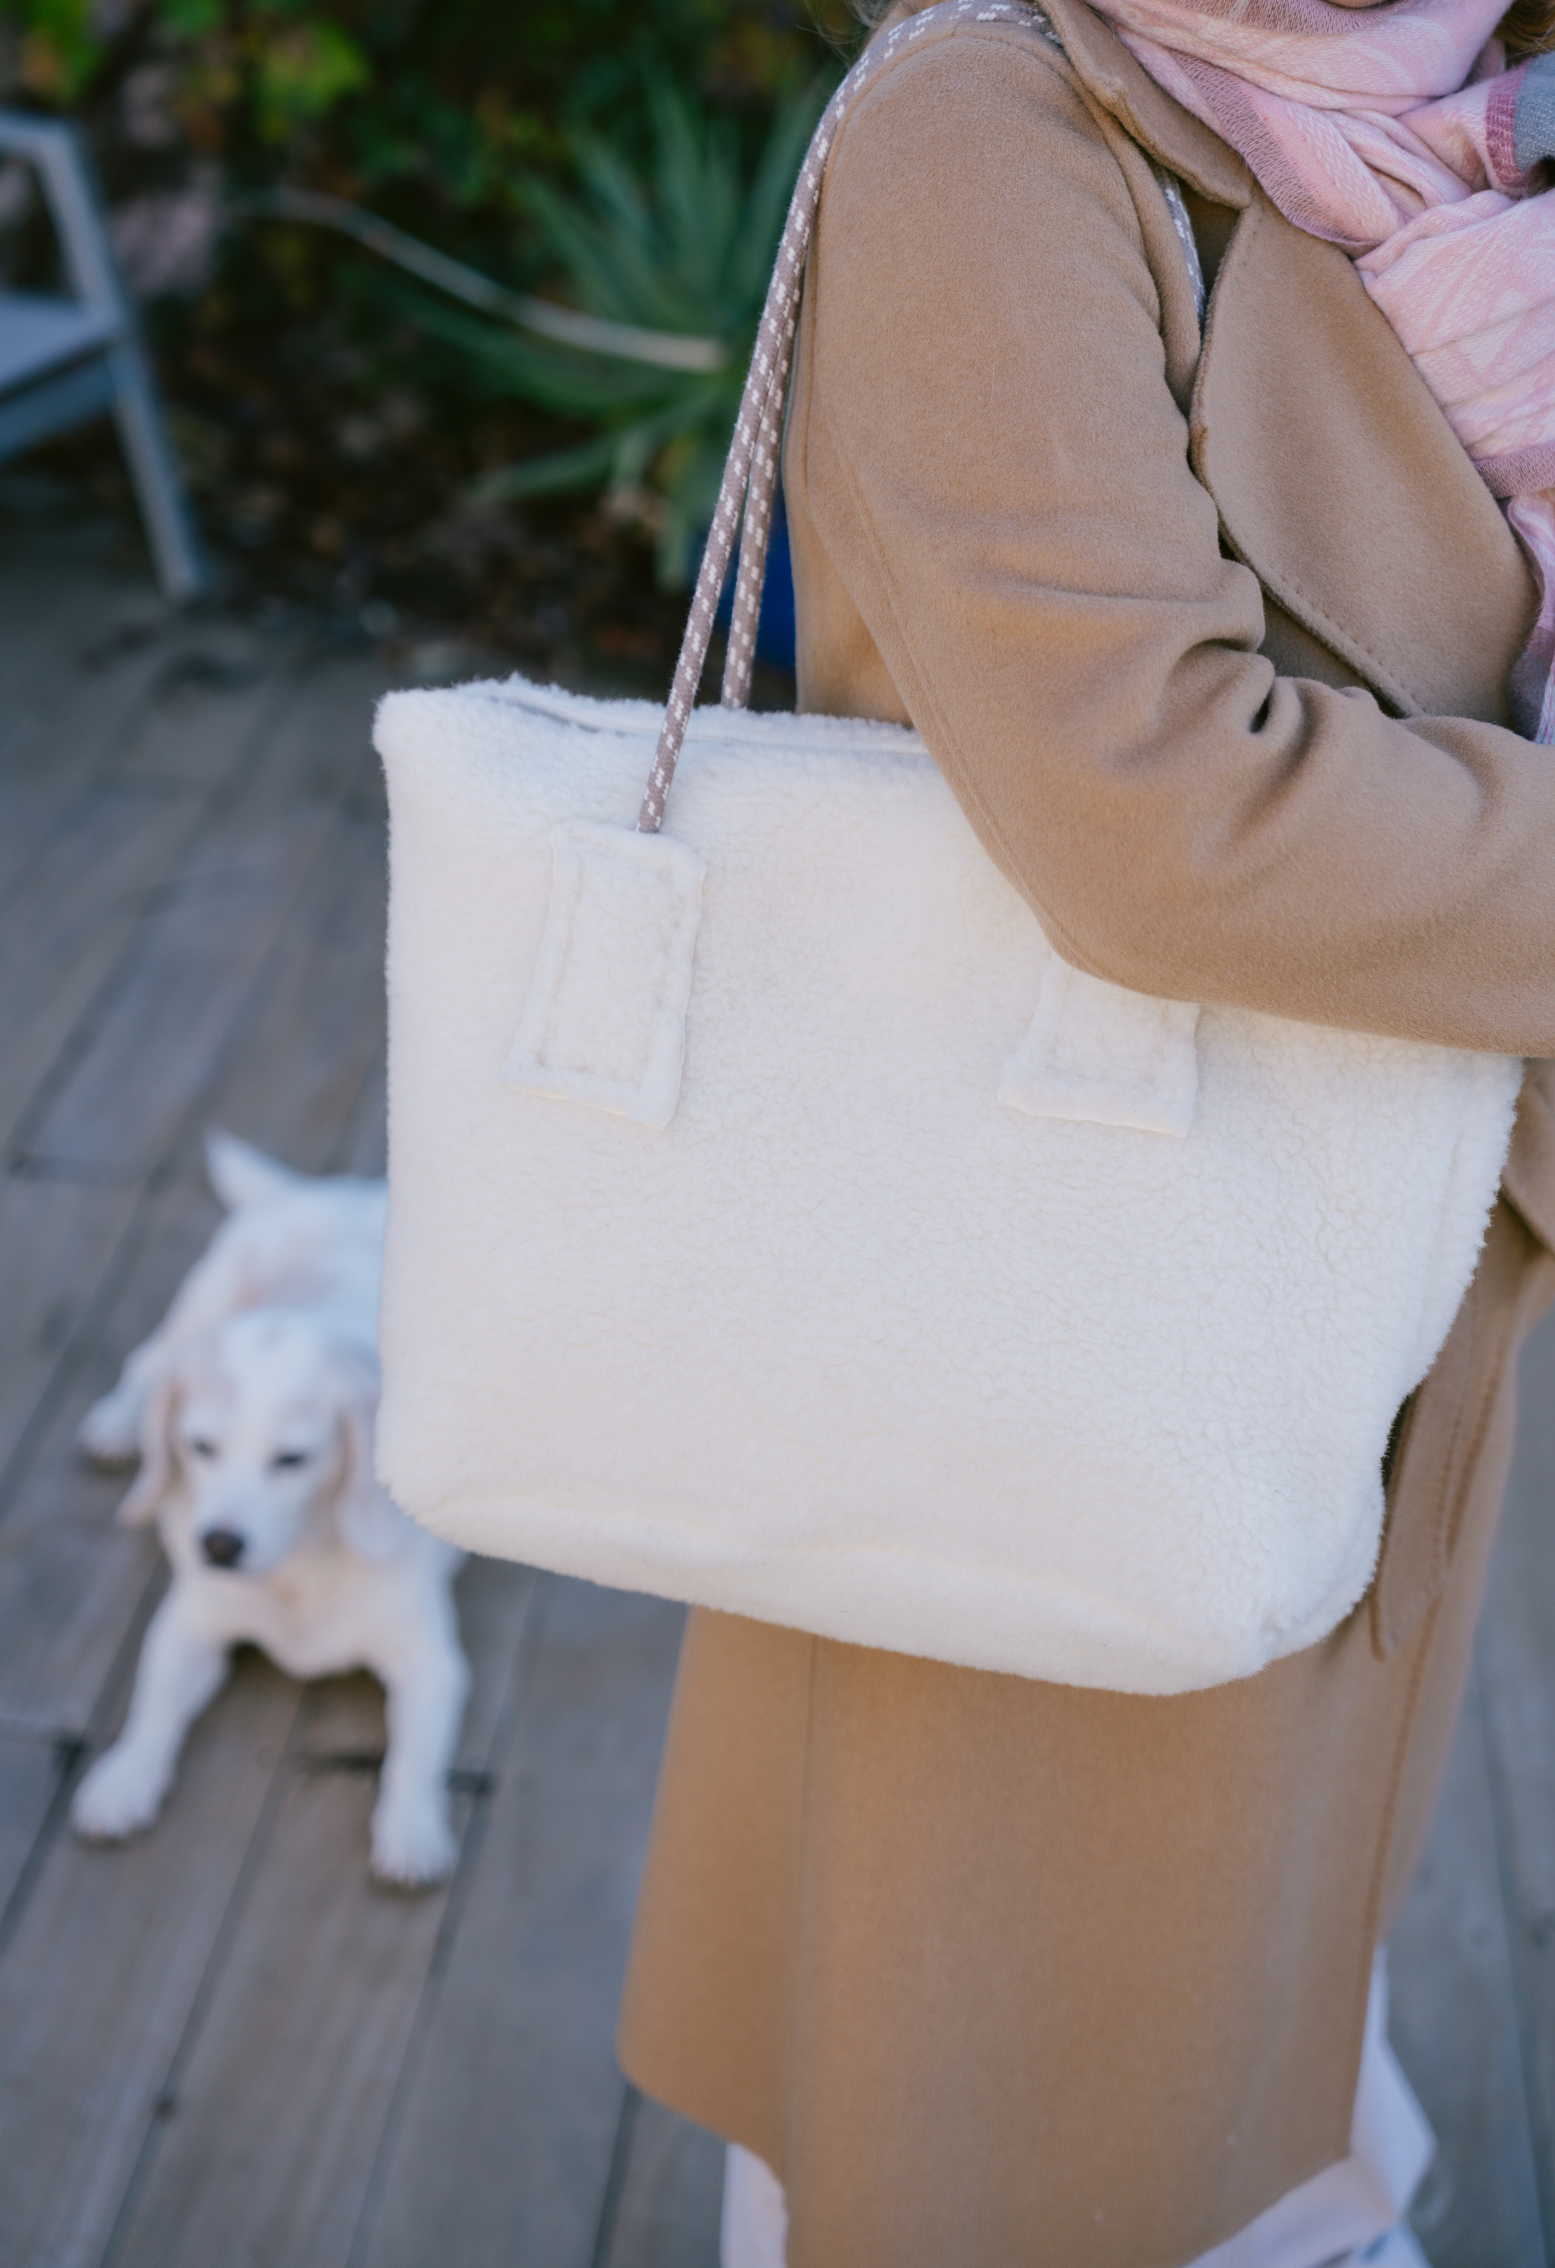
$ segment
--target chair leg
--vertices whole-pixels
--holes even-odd
[[[168,440],[153,373],[135,330],[134,314],[117,271],[86,146],[74,128],[64,123],[6,116],[0,136],[0,147],[19,153],[38,170],[73,290],[85,305],[111,316],[120,339],[104,357],[112,390],[111,407],[136,493],[148,541],[163,591],[175,604],[197,596],[208,587],[209,577]]]
[[[209,575],[183,494],[181,481],[168,442],[155,380],[143,348],[130,339],[112,349],[108,358],[113,381],[112,408],[162,589],[169,600],[178,604],[198,596],[208,588]]]

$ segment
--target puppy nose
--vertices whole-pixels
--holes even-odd
[[[202,1539],[202,1547],[209,1562],[218,1567],[229,1568],[236,1566],[242,1556],[245,1546],[243,1537],[234,1531],[222,1528],[217,1528],[206,1532]]]

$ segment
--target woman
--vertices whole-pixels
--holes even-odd
[[[804,709],[909,720],[922,733],[982,840],[1067,959],[1137,991],[1532,1057],[1555,1057],[1555,759],[1537,744],[1551,639],[1540,609],[1540,464],[1448,385],[1430,312],[1393,255],[1415,214],[1502,218],[1536,187],[1543,80],[1505,77],[1491,0],[1402,0],[1353,16],[1323,0],[1047,0],[1047,13],[991,5],[983,21],[933,19],[858,99],[831,156],[807,283],[785,457]],[[1419,2123],[1383,2046],[1373,1966],[1417,1862],[1460,1695],[1510,1445],[1515,1348],[1555,1287],[1555,1090],[1534,1061],[1479,1271],[1443,1353],[1394,1428],[1385,1548],[1368,1598],[1325,1642],[1234,1686],[1150,1700],[975,1673],[698,1612],[689,1625],[621,2025],[622,2060],[640,2086],[732,2140],[726,2256],[739,2252],[797,2268],[1166,2268],[1203,2257],[1301,2268],[1382,2242],[1421,2168]],[[1545,416],[1541,338],[1483,381],[1529,392],[1527,433]]]

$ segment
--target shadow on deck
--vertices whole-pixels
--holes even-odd
[[[0,1253],[0,2268],[100,2268],[715,2268],[721,2148],[624,2087],[611,2053],[614,2013],[680,1629],[676,1609],[483,1561],[462,1577],[461,1618],[477,1676],[456,1776],[464,1855],[448,1891],[407,1900],[368,1887],[365,1830],[383,1732],[378,1690],[364,1678],[299,1688],[250,1655],[194,1735],[163,1823],[126,1850],[84,1850],[63,1815],[82,1758],[112,1736],[161,1575],[155,1544],[112,1523],[119,1486],[84,1467],[72,1446],[78,1417],[157,1316],[217,1219],[198,1160],[202,1129],[220,1121],[305,1170],[382,1170],[382,800],[368,720],[392,673],[378,658],[167,614],[90,529],[44,536],[0,525]],[[1415,2221],[1435,2268],[1533,2268],[1555,2233],[1555,1537],[1555,1328],[1531,1347],[1520,1459],[1469,1700],[1425,1866],[1393,1945],[1394,2039],[1442,2139]]]

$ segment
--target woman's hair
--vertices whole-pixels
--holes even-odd
[[[1498,31],[1512,62],[1555,49],[1555,0],[1515,0],[1498,26]]]
[[[1555,49],[1555,0],[1514,0],[1497,29],[1512,62]],[[917,13],[934,0],[849,0],[851,11],[867,25],[874,28],[894,7],[900,7],[904,13]]]

